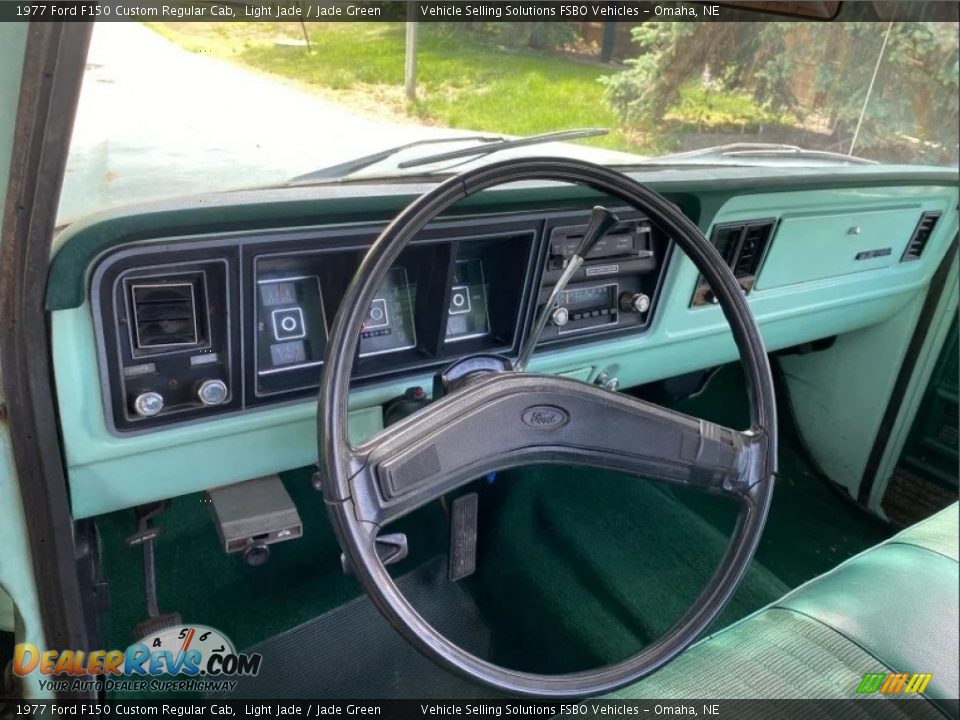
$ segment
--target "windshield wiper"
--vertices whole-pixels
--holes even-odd
[[[733,143],[662,156],[657,160],[682,160],[687,158],[722,157],[740,158],[757,157],[792,157],[829,160],[860,165],[876,165],[875,161],[860,157],[827,151],[805,149],[794,145],[771,143]]]
[[[396,167],[403,169],[433,164],[455,159],[482,156],[507,149],[558,141],[562,141],[604,135],[610,132],[604,128],[586,128],[560,131],[539,134],[512,139],[500,138],[493,142],[483,145],[430,155],[400,162]]]
[[[601,128],[587,128],[552,132],[511,139],[503,136],[477,135],[427,139],[401,145],[295,177],[288,181],[287,185],[342,179],[409,149],[426,145],[445,143],[474,142],[479,144],[470,147],[448,152],[429,155],[404,161],[397,164],[397,169],[433,164],[453,159],[483,156],[500,150],[556,141],[561,141],[607,134],[609,130]]]
[[[406,150],[424,145],[474,141],[482,143],[502,142],[506,139],[500,136],[472,135],[443,138],[436,138],[420,140],[393,147],[339,164],[327,167],[294,177],[287,184],[305,183],[321,180],[327,180],[343,178]]]

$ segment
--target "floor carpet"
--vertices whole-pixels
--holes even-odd
[[[737,510],[730,501],[643,480],[589,469],[533,467],[500,473],[494,482],[479,481],[471,488],[481,493],[481,531],[477,574],[463,582],[490,628],[489,657],[516,669],[549,672],[571,671],[615,661],[651,642],[682,614],[707,583],[724,550]],[[177,498],[161,518],[157,554],[160,610],[180,612],[185,622],[203,623],[224,631],[239,648],[248,648],[351,602],[361,591],[354,578],[341,573],[338,547],[320,497],[311,486],[309,468],[281,475],[300,512],[305,530],[303,539],[274,545],[271,560],[263,567],[247,568],[237,556],[223,553],[201,494]],[[892,530],[842,498],[808,463],[781,396],[781,466],[769,521],[753,567],[716,623],[730,623],[887,536]],[[133,628],[145,616],[141,552],[123,543],[136,527],[132,510],[100,518],[107,577],[111,580],[112,609],[102,619],[105,647],[126,647]],[[736,427],[745,426],[746,397],[737,365],[719,370],[701,392],[674,405],[678,410]],[[389,530],[407,532],[412,556],[391,569],[396,577],[416,569],[447,550],[449,529],[441,506],[434,503],[399,521]]]

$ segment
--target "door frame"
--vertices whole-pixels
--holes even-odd
[[[4,400],[0,420],[6,422],[21,500],[44,639],[48,649],[87,649],[89,634],[84,617],[74,544],[74,533],[63,462],[50,359],[48,317],[44,305],[49,258],[61,188],[92,27],[90,23],[29,23],[15,123],[8,183],[0,239],[0,361]]]

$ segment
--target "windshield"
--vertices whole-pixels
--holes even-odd
[[[705,165],[824,166],[864,162],[957,166],[958,158],[958,27],[957,23],[885,22],[475,22],[254,22],[97,23],[93,32],[59,211],[62,224],[92,211],[144,200],[247,187],[284,184],[296,178],[322,182],[444,174],[511,155],[565,155],[616,166],[662,165],[693,168]],[[516,137],[595,127],[608,130],[575,134],[572,139],[493,146]],[[485,153],[427,163],[433,156],[480,145]]]

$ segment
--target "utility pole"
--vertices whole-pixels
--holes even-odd
[[[405,67],[405,93],[408,101],[412,101],[416,100],[416,64],[417,36],[418,22],[409,20],[406,24]],[[408,5],[409,12],[414,13],[416,12],[414,4]]]

